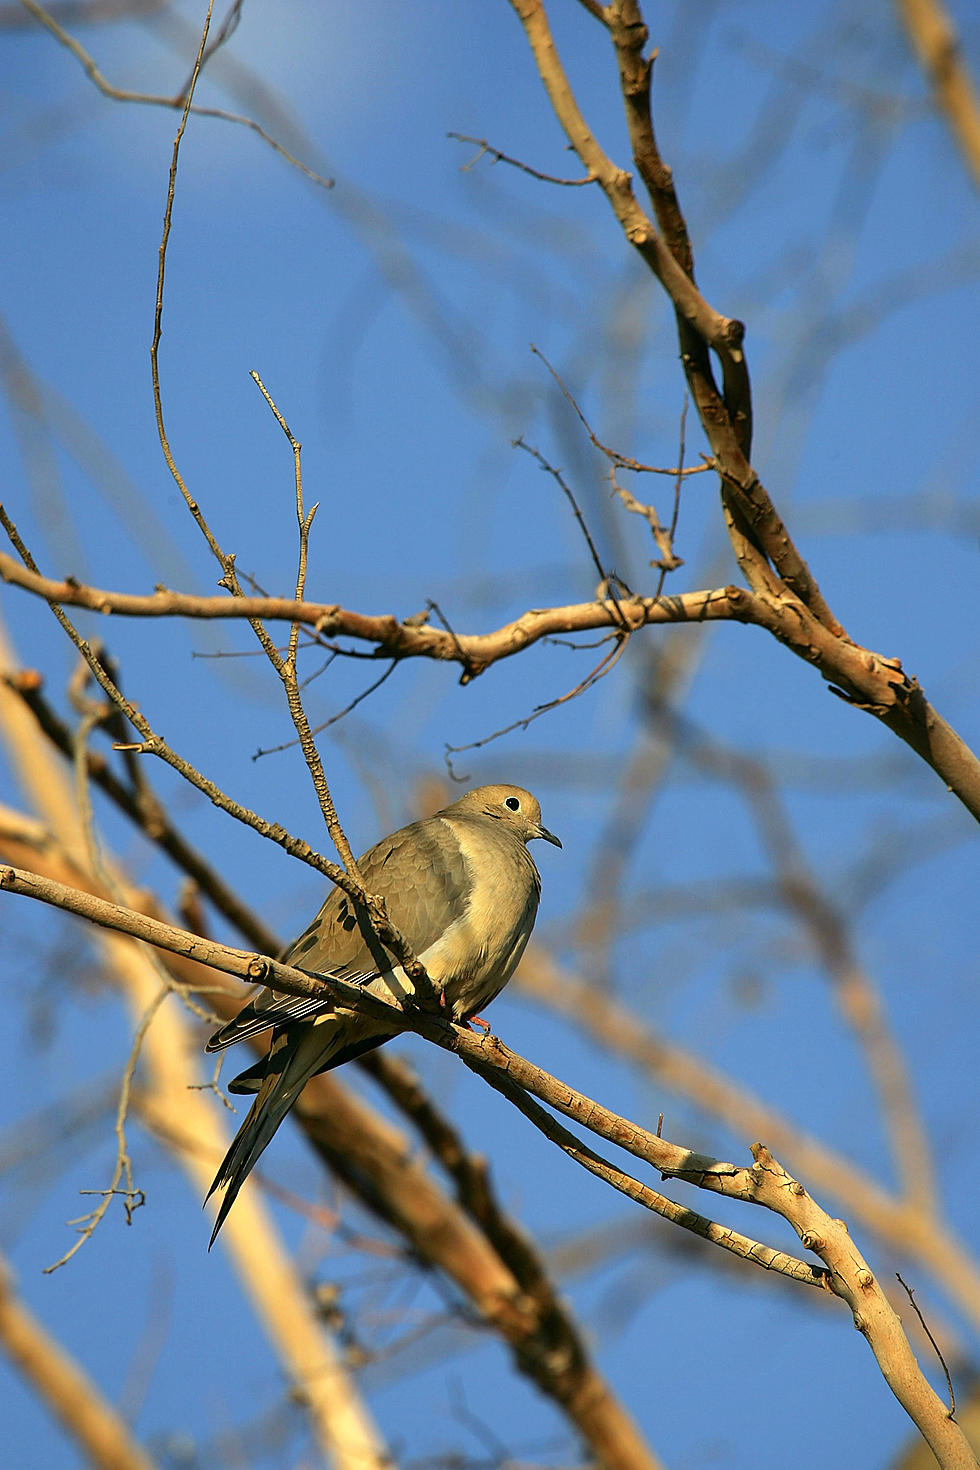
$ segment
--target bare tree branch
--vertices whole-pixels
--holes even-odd
[[[942,0],[895,0],[896,10],[919,61],[931,84],[938,108],[944,116],[957,143],[975,187],[980,188],[980,95],[963,59],[956,29]]]
[[[973,815],[980,821],[980,762],[946,721],[931,707],[917,681],[903,671],[900,661],[879,655],[829,631],[794,596],[757,594],[735,586],[658,598],[629,597],[530,611],[491,634],[467,635],[401,622],[392,615],[371,616],[345,610],[334,604],[296,603],[288,599],[203,597],[162,591],[147,597],[85,587],[75,581],[53,582],[0,552],[0,579],[20,586],[50,602],[130,616],[250,617],[307,623],[330,636],[345,634],[376,644],[380,656],[390,657],[418,656],[458,662],[464,660],[470,676],[550,635],[598,629],[616,629],[624,618],[633,632],[642,625],[734,620],[764,628],[798,656],[815,666],[845,700],[879,719],[908,744],[935,770]],[[349,880],[340,868],[328,875],[341,885]],[[156,739],[147,735],[144,748],[157,754]],[[0,522],[10,523],[0,506]]]
[[[155,1470],[155,1463],[135,1441],[127,1425],[80,1366],[50,1334],[17,1295],[8,1266],[0,1258],[0,1346],[14,1366],[46,1404],[89,1463],[98,1470]]]
[[[406,1138],[331,1075],[312,1078],[295,1108],[296,1117],[319,1156],[364,1204],[403,1235],[419,1259],[438,1269],[463,1292],[475,1313],[511,1347],[519,1368],[559,1405],[602,1463],[614,1470],[659,1470],[659,1463],[621,1401],[597,1368],[574,1321],[552,1287],[544,1288],[541,1263],[532,1270],[539,1286],[529,1289],[530,1247],[520,1271],[514,1256],[517,1233],[501,1221],[489,1240],[437,1186]],[[135,1094],[135,1106],[146,1126],[180,1157],[204,1190],[224,1147],[198,1119],[190,1119],[146,1084]],[[5,821],[0,811],[0,849],[6,857],[32,862],[31,883],[48,882],[90,900],[89,912],[105,912],[100,894],[78,888],[81,876],[69,869],[41,833]],[[229,1020],[240,1008],[240,995],[217,988],[218,974],[184,954],[179,942],[166,952],[177,984],[204,994],[219,1015]],[[387,1086],[402,1071],[397,1060],[387,1057],[377,1071]],[[182,932],[165,923],[157,929],[152,921],[138,932],[178,939]],[[314,984],[299,971],[283,973],[284,984]],[[246,1286],[264,1302],[265,1278]],[[255,1224],[248,1212],[240,1228],[250,1231]],[[261,1232],[255,1244],[259,1261],[264,1260]],[[504,1255],[501,1248],[506,1234],[514,1244]],[[72,885],[50,876],[52,871],[73,879]],[[404,1098],[405,1077],[393,1091]],[[245,1190],[241,1198],[255,1204],[253,1193]]]
[[[251,1301],[287,1377],[309,1409],[311,1425],[322,1455],[340,1470],[386,1470],[389,1456],[325,1324],[319,1319],[263,1205],[255,1193],[243,1192],[226,1244],[245,1294]],[[197,1153],[183,1159],[196,1192],[203,1194],[228,1141],[214,1110],[194,1085],[199,1079],[199,1044],[177,1006],[161,1006],[146,1033],[141,1051],[143,1097],[197,1142]],[[0,719],[9,755],[22,785],[58,835],[63,848],[80,880],[86,881],[86,849],[75,806],[58,765],[38,743],[28,712],[0,681]],[[106,934],[107,961],[137,1025],[160,990],[159,975],[140,949],[121,934]],[[0,639],[0,669],[13,662]],[[207,970],[199,977],[207,985]]]
[[[573,1020],[595,1040],[648,1073],[653,1083],[669,1089],[746,1139],[764,1137],[813,1186],[833,1198],[868,1231],[872,1231],[899,1256],[908,1255],[919,1262],[976,1324],[980,1326],[980,1270],[966,1247],[932,1212],[893,1195],[839,1152],[799,1128],[742,1083],[661,1034],[654,1026],[549,960],[537,945],[527,953],[514,983],[529,999]]]
[[[139,93],[115,87],[105,79],[94,60],[78,41],[67,33],[52,11],[38,4],[36,0],[19,0],[24,8],[43,26],[78,60],[88,77],[103,95],[113,100],[178,110],[184,109],[187,98],[185,89],[171,97]],[[334,180],[323,177],[290,153],[256,121],[249,117],[219,109],[194,104],[187,110],[198,116],[211,118],[247,128],[255,134],[290,165],[320,187],[331,189]],[[80,16],[73,14],[71,18],[77,20]]]
[[[662,1138],[610,1111],[519,1056],[491,1035],[480,1037],[439,1018],[415,1014],[403,1017],[403,1024],[439,1045],[456,1051],[464,1062],[511,1097],[515,1087],[544,1101],[566,1116],[657,1168],[661,1173],[743,1202],[762,1205],[788,1219],[806,1247],[819,1255],[829,1269],[828,1284],[851,1307],[858,1330],[865,1336],[891,1389],[930,1444],[943,1470],[972,1470],[976,1463],[963,1435],[921,1373],[898,1318],[874,1276],[851,1241],[844,1223],[832,1220],[776,1162],[762,1144],[754,1145],[755,1166],[740,1167],[691,1152]],[[214,944],[202,952],[200,938],[34,875],[0,867],[0,887],[38,898],[127,933],[137,933],[164,948],[193,957],[245,978],[258,976],[291,994],[308,995],[314,983],[288,966]],[[323,991],[337,996],[353,991],[350,1000],[371,1014],[391,1014],[392,1007],[340,982],[324,978]],[[569,1146],[579,1162],[600,1172],[638,1198],[644,1192],[572,1140]],[[697,1233],[768,1269],[781,1270],[777,1253],[760,1253],[753,1245],[745,1251],[700,1228]],[[798,1277],[799,1262],[788,1273]]]

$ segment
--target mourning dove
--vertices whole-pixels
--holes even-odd
[[[506,784],[475,788],[429,818],[412,823],[376,844],[358,862],[368,892],[384,896],[390,916],[444,998],[447,1012],[455,1021],[466,1021],[493,1000],[513,974],[533,929],[542,880],[525,844],[539,837],[561,848],[561,842],[542,825],[539,801],[524,789]],[[269,1053],[229,1084],[229,1092],[257,1095],[208,1192],[227,1185],[211,1239],[216,1236],[244,1180],[310,1078],[365,1053],[397,1034],[395,1029],[329,1001],[291,997],[266,988],[208,1040],[207,1050],[216,1051],[270,1027],[274,1028]],[[282,960],[303,970],[350,981],[383,998],[401,1001],[413,994],[413,985],[399,964],[381,972],[361,932],[352,904],[342,889],[334,888],[310,925],[282,954]]]

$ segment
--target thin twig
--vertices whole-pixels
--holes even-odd
[[[922,1327],[943,1369],[946,1380],[950,1406],[949,1410],[950,1418],[955,1418],[956,1410],[955,1395],[952,1380],[947,1364],[938,1344],[931,1331],[920,1308],[915,1300],[914,1291],[904,1280],[900,1273],[896,1272],[896,1278],[904,1289]]]
[[[391,947],[419,992],[434,1002],[435,989],[423,966],[389,918],[383,898],[366,893],[356,861],[336,811],[296,685],[295,658],[299,621],[292,619],[287,656],[284,661],[260,619],[248,619],[258,641],[284,684],[288,706],[299,736],[327,828],[341,858],[344,874],[351,886],[350,895],[364,939],[382,972],[388,967],[383,945]],[[207,41],[214,0],[209,0],[207,15],[172,154],[159,255],[151,355],[151,376],[158,437],[169,471],[188,508],[223,572],[220,582],[236,600],[243,596],[236,574],[234,555],[224,553],[197,502],[191,497],[176,464],[165,428],[159,372],[159,347],[162,331],[166,260],[174,203],[180,148]],[[252,375],[290,444],[293,453],[296,508],[300,531],[300,548],[295,602],[301,601],[305,583],[309,529],[316,507],[305,517],[303,510],[300,446],[256,372]]]
[[[148,1030],[160,1006],[174,988],[156,953],[151,950],[148,960],[161,980],[160,990],[145,1008],[137,1024],[121,1079],[114,1121],[116,1156],[112,1175],[108,1187],[100,1191],[82,1190],[82,1194],[98,1194],[100,1198],[95,1210],[68,1223],[77,1226],[77,1240],[55,1263],[43,1269],[49,1275],[68,1262],[93,1235],[104,1217],[114,1197],[120,1195],[123,1199],[127,1224],[131,1224],[134,1211],[145,1203],[145,1191],[135,1188],[126,1130],[133,1079]],[[74,739],[74,769],[76,802],[87,851],[89,867],[100,884],[116,898],[120,897],[117,886],[103,861],[96,833],[88,779],[87,740],[92,728],[104,718],[102,708],[93,708],[83,718]]]
[[[580,187],[596,182],[591,175],[576,179],[569,179],[555,176],[542,172],[523,162],[507,155],[484,140],[451,131],[446,134],[451,139],[476,146],[480,151],[467,163],[461,166],[461,172],[470,171],[482,157],[489,155],[493,163],[502,162],[528,174],[537,180],[567,187]]]
[[[312,728],[311,732],[314,736],[333,726],[348,715],[361,703],[385,683],[399,665],[400,660],[392,660],[384,672],[374,681],[353,698],[344,708]],[[265,756],[294,748],[300,742],[298,738],[272,747],[257,749],[252,759],[256,760]],[[305,680],[299,687],[303,689],[310,680]]]
[[[391,968],[384,946],[391,948],[424,1004],[437,1007],[439,991],[424,967],[398,929],[391,923],[384,897],[367,893],[358,865],[339,819],[299,690],[296,673],[296,652],[300,622],[292,622],[286,659],[282,659],[264,626],[257,620],[249,620],[283,685],[288,707],[318,799],[323,819],[350,879],[356,884],[358,890],[352,901],[359,929],[381,974]],[[295,502],[299,541],[295,602],[303,601],[308,561],[308,537],[317,506],[308,513],[304,512],[300,445],[256,371],[250,373],[288,441],[293,455]],[[227,583],[237,598],[243,594],[231,568]]]
[[[430,598],[426,598],[426,610],[434,614],[452,642],[456,654],[463,667],[460,683],[465,686],[473,677],[465,652],[455,631],[438,603]]]
[[[569,502],[587,545],[600,580],[600,587],[609,598],[615,608],[621,629],[627,637],[632,627],[619,606],[614,588],[617,577],[605,569],[575,496],[559,468],[555,466],[536,448],[528,444],[522,437],[513,441],[513,446],[526,452],[537,461],[541,469],[550,475],[559,486]],[[630,589],[623,587],[627,594]]]
[[[104,78],[93,59],[77,40],[67,33],[51,13],[34,0],[20,0],[25,8],[64,46],[74,55],[89,78],[102,94],[113,100],[135,103],[174,110],[186,107],[187,95],[192,88],[190,83],[172,97],[139,93],[115,87]],[[250,117],[215,108],[195,104],[189,109],[194,115],[223,121],[249,129],[289,164],[318,186],[327,189],[334,188],[334,180],[322,176],[294,156],[271,136],[259,123]],[[206,54],[213,54],[214,46]]]
[[[135,1030],[121,1079],[114,1122],[117,1149],[113,1172],[107,1188],[99,1191],[83,1190],[81,1194],[100,1194],[100,1200],[94,1210],[67,1223],[77,1227],[77,1240],[57,1261],[43,1268],[44,1274],[51,1274],[69,1261],[94,1233],[115,1196],[123,1197],[127,1223],[132,1223],[133,1211],[145,1203],[145,1191],[134,1187],[125,1129],[126,1118],[128,1114],[133,1078],[147,1032],[159,1008],[171,992],[171,984],[162,987],[155,998],[145,1010]],[[124,1188],[118,1187],[125,1177]]]
[[[475,749],[480,749],[516,729],[526,730],[532,723],[543,715],[578,697],[609,673],[626,649],[628,638],[620,633],[613,634],[616,640],[614,648],[572,689],[560,696],[534,708],[530,714],[512,722],[489,735],[460,746],[446,744],[444,748],[447,765],[451,773],[453,769],[451,756]]]
[[[339,819],[301,698],[297,680],[296,657],[300,625],[298,620],[292,621],[285,659],[280,655],[263,624],[258,619],[249,621],[283,685],[289,710],[315,789],[325,824],[347,872],[363,890],[363,882],[351,847]],[[295,504],[299,543],[295,593],[296,602],[302,602],[305,588],[308,560],[309,531],[318,507],[314,505],[308,514],[304,511],[302,484],[301,447],[257,372],[252,370],[250,374],[289,443],[293,460]],[[243,594],[236,578],[232,591],[237,598]]]
[[[681,459],[675,467],[664,467],[645,464],[606,445],[596,435],[579,404],[560,375],[542,351],[533,342],[530,346],[531,352],[541,360],[579,419],[593,446],[618,467],[638,473],[647,473],[674,477],[701,474],[718,468],[710,458],[696,466],[684,467]]]
[[[88,641],[83,639],[56,599],[48,598],[51,610],[68,636],[85,660],[102,690],[141,736],[140,742],[133,742],[128,748],[160,758],[192,785],[205,794],[214,805],[276,843],[291,855],[308,864],[343,889],[354,902],[363,902],[363,890],[344,869],[316,852],[304,840],[293,837],[278,824],[269,822],[227,796],[216,784],[175,752],[153,728],[140,710],[126,698],[100,662]],[[36,574],[36,564],[15,526],[0,504],[0,521],[29,570]]]
[[[678,523],[684,472],[684,458],[686,446],[686,425],[689,402],[689,396],[685,393],[681,414],[679,428],[678,465],[671,522],[668,532],[668,543],[673,548]]]
[[[683,470],[686,447],[686,424],[689,400],[686,393],[680,415],[678,457],[678,469],[675,481],[673,506],[670,526],[663,541],[658,541],[663,553],[663,559],[661,563],[661,574],[655,594],[658,598],[662,593],[667,572],[675,569],[681,563],[674,553],[674,541],[679,517],[680,501],[683,484]]]

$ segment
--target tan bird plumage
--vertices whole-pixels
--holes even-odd
[[[540,893],[540,876],[526,844],[537,837],[562,846],[542,824],[539,803],[530,793],[516,786],[496,785],[472,789],[450,806],[385,838],[358,860],[367,890],[385,897],[390,916],[445,997],[452,1019],[464,1021],[489,1004],[512,976],[533,929]],[[208,1192],[227,1185],[211,1239],[212,1244],[245,1178],[309,1079],[384,1043],[394,1033],[373,1020],[332,1004],[277,994],[267,988],[210,1038],[206,1049],[216,1051],[272,1026],[273,1035],[268,1055],[229,1084],[229,1091],[257,1095]],[[310,925],[280,958],[303,970],[349,980],[378,995],[403,999],[413,988],[399,965],[381,972],[362,934],[347,895],[335,887]]]

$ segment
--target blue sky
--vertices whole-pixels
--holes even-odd
[[[684,391],[670,311],[622,241],[598,191],[549,188],[447,139],[449,131],[480,137],[547,172],[576,174],[508,5],[382,4],[253,4],[200,86],[199,101],[252,115],[337,187],[317,189],[244,128],[193,118],[183,145],[168,260],[161,370],[167,425],[178,464],[221,540],[268,591],[288,591],[296,564],[290,453],[247,373],[258,370],[302,443],[307,501],[320,501],[311,550],[310,596],[404,617],[434,599],[458,631],[487,631],[530,607],[590,599],[597,575],[558,487],[511,444],[520,435],[565,468],[605,561],[640,592],[656,585],[642,525],[610,502],[602,466],[530,344],[557,366],[603,440],[649,463],[675,463]],[[979,200],[887,6],[697,3],[652,9],[657,129],[692,230],[701,288],[717,308],[745,320],[755,396],[756,463],[836,612],[858,641],[901,660],[975,749],[980,739],[976,626]],[[803,856],[845,916],[912,1070],[951,1226],[968,1238],[976,1215],[976,844],[969,818],[888,731],[831,697],[814,673],[756,630],[724,627],[691,648],[680,630],[652,630],[592,692],[457,762],[461,773],[531,785],[566,849],[545,852],[539,933],[573,971],[603,970],[614,995],[890,1185],[891,1165],[867,1070],[801,933],[778,909],[637,922],[600,961],[574,942],[624,765],[637,748],[650,652],[690,648],[683,709],[702,731],[761,760],[780,788]],[[211,591],[218,575],[170,480],[154,434],[149,364],[156,266],[175,114],[104,100],[50,36],[30,23],[2,34],[5,398],[0,424],[7,505],[44,570],[130,591],[166,585]],[[841,1458],[861,1470],[898,1452],[909,1430],[845,1314],[671,1251],[665,1230],[577,1171],[450,1059],[399,1042],[493,1168],[508,1206],[555,1251],[591,1230],[635,1235],[589,1271],[561,1277],[599,1360],[667,1464],[760,1465],[734,1428],[763,1396],[773,1446],[793,1435],[802,1470]],[[107,1109],[64,1158],[6,1172],[0,1230],[23,1293],[168,1466],[208,1464],[216,1435],[282,1406],[283,1385],[185,1181],[150,1139],[138,1136],[136,1167],[150,1200],[129,1231],[114,1214],[65,1271],[39,1274],[67,1245],[79,1189],[100,1186],[112,1160]],[[241,800],[323,848],[318,812],[297,752],[252,758],[291,735],[279,687],[257,659],[198,657],[250,648],[245,628],[99,622],[79,624],[110,639],[131,695],[176,746]],[[444,747],[479,740],[577,683],[594,654],[540,646],[460,689],[455,669],[409,663],[321,743],[333,792],[356,849],[417,813],[422,781],[445,778]],[[0,1158],[11,1156],[23,1120],[88,1086],[111,1087],[129,1047],[129,1025],[71,924],[8,899],[0,915],[11,1056],[0,1094]],[[495,1343],[457,1326],[365,1370],[364,1392],[399,1457],[489,1453],[460,1404],[495,1426],[510,1455],[566,1465],[576,1449]],[[755,820],[737,791],[672,757],[622,879],[627,899],[772,875]],[[502,1037],[575,1086],[708,1152],[745,1158],[748,1143],[524,997],[516,982],[493,1010]],[[279,933],[297,933],[320,902],[320,881],[156,771],[171,810]],[[202,8],[183,4],[138,21],[77,31],[115,84],[169,95],[185,77]],[[342,1280],[374,1345],[440,1306],[439,1287],[417,1275],[405,1283],[331,1239],[312,1240],[285,1209],[282,1230],[323,1278]],[[628,162],[612,58],[584,10],[554,3],[554,29],[584,110],[610,154]],[[672,591],[735,578],[709,476],[685,484]],[[74,1466],[75,1451],[0,1363],[11,1464]],[[42,667],[59,702],[73,654],[44,608],[12,588],[0,606],[24,665]],[[106,810],[105,842],[172,902],[179,878]],[[308,692],[314,721],[339,711],[380,670],[336,663]],[[977,1327],[919,1271],[917,1289],[965,1364],[976,1363]],[[324,1183],[288,1126],[266,1159],[278,1182],[317,1198]],[[298,1414],[281,1445],[253,1450],[255,1465],[312,1463]],[[30,370],[43,414],[31,418],[11,400],[11,352]],[[974,77],[980,74],[980,25],[966,2],[951,6]],[[719,1217],[789,1246],[781,1225],[718,1210]],[[670,515],[669,481],[631,486]],[[0,756],[0,801],[20,800]],[[706,447],[689,414],[687,461]]]

